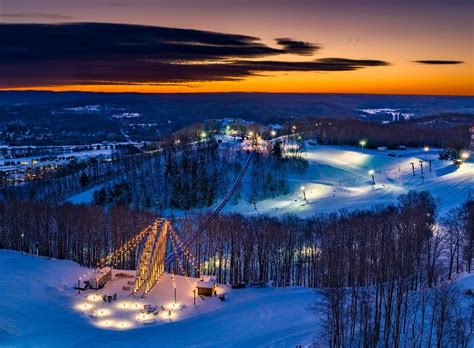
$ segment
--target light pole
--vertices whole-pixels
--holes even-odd
[[[271,135],[273,138],[276,137],[276,133],[277,134],[275,130],[272,130],[271,133]]]
[[[359,145],[360,145],[362,150],[363,150],[365,145],[366,145],[366,140],[361,140],[359,141]]]
[[[372,169],[368,172],[370,176],[371,174],[373,185],[374,185],[376,184],[375,179],[375,171]]]
[[[200,135],[201,139],[201,140],[205,140],[207,136],[206,132],[203,131],[203,133],[202,131]]]
[[[430,147],[428,146],[424,146],[423,150],[425,153],[425,161],[427,161],[427,154],[430,149]]]
[[[306,187],[302,186],[300,188],[302,192],[304,200],[307,201],[306,198],[305,192],[305,188]]]
[[[467,160],[469,157],[469,153],[467,151],[463,151],[461,154],[461,158],[463,162]]]
[[[194,306],[196,306],[196,289],[193,290],[194,300]]]

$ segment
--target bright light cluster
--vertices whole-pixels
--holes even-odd
[[[121,300],[109,307],[105,307],[101,306],[102,296],[99,294],[90,294],[82,301],[75,304],[74,309],[87,315],[92,319],[95,326],[106,329],[123,330],[134,328],[138,325],[145,325],[154,324],[158,322],[167,322],[175,320],[180,317],[178,313],[183,307],[181,303],[171,301],[162,306],[158,307],[155,312],[145,312],[143,300]]]

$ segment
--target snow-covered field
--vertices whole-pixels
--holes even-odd
[[[176,277],[177,297],[181,309],[173,309],[174,289],[171,276],[165,274],[146,299],[135,299],[126,295],[122,288],[127,278],[114,277],[111,283],[97,293],[94,299],[94,291],[80,296],[73,287],[78,278],[89,271],[73,262],[39,257],[0,249],[0,347],[77,347],[132,346],[139,346],[184,347],[234,346],[245,347],[271,346],[286,347],[311,344],[318,326],[318,316],[310,310],[316,299],[314,290],[306,288],[275,288],[230,290],[221,285],[219,291],[226,291],[226,300],[221,302],[217,297],[199,299],[195,308],[190,285],[184,277]],[[139,309],[134,308],[135,304],[141,305],[145,303],[162,306],[167,309],[159,314],[156,324],[144,325]],[[118,300],[109,304],[102,301],[101,293],[109,294],[118,293]],[[97,313],[99,318],[90,318],[91,313]],[[170,308],[172,312],[171,321],[168,315]],[[191,284],[197,280],[189,279]]]
[[[236,205],[227,205],[225,212],[238,212],[251,215],[260,214],[279,215],[289,213],[305,216],[334,211],[344,208],[352,210],[396,203],[398,196],[411,190],[428,190],[439,200],[439,214],[445,214],[449,209],[462,203],[468,193],[474,190],[474,163],[470,162],[465,163],[458,169],[449,161],[439,161],[438,156],[439,150],[435,149],[425,152],[421,149],[413,149],[381,152],[374,150],[363,150],[351,147],[319,146],[307,145],[304,156],[310,164],[303,175],[290,175],[289,182],[291,193],[256,203],[257,211],[252,203],[241,201]],[[374,170],[376,185],[372,185],[372,180],[369,170]],[[423,184],[421,172],[420,160],[423,160]],[[429,171],[428,160],[432,160],[432,172]],[[411,162],[415,167],[415,177],[413,174]],[[303,185],[306,197],[305,202],[302,190]]]
[[[104,186],[103,184],[99,184],[99,185],[93,187],[89,189],[79,193],[69,198],[65,201],[74,204],[88,204],[93,202],[94,196],[94,192],[100,190]]]

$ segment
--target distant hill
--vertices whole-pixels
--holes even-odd
[[[292,118],[313,117],[338,118],[354,118],[384,122],[388,122],[402,118],[408,119],[422,116],[452,113],[474,115],[474,97],[444,96],[371,95],[363,94],[286,94],[252,93],[156,94],[119,93],[50,92],[43,91],[0,91],[0,132],[12,134],[24,133],[47,134],[53,138],[60,132],[63,136],[71,139],[88,138],[93,139],[105,137],[110,140],[123,139],[123,129],[139,129],[149,138],[153,138],[161,134],[176,130],[191,123],[211,119],[229,117],[264,123],[281,123]]]

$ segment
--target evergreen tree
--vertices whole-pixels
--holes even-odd
[[[83,172],[80,177],[80,183],[81,187],[85,187],[88,186],[89,182],[89,178],[87,174],[84,172]]]
[[[281,143],[282,142],[278,141],[273,145],[272,152],[273,156],[278,160],[281,160],[282,158],[282,152]]]

